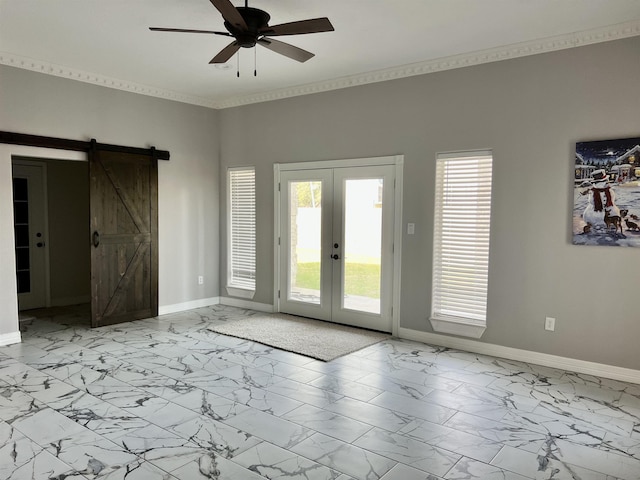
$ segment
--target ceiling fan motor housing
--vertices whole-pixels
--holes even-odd
[[[238,29],[233,25],[226,21],[224,23],[225,28],[235,37],[238,45],[245,48],[250,48],[255,46],[258,39],[263,35],[258,32],[267,27],[271,16],[266,12],[259,9],[248,7],[237,7],[238,11],[244,20],[248,28],[247,30]]]

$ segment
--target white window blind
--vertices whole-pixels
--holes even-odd
[[[256,257],[255,212],[255,168],[249,168],[229,169],[229,192],[230,196],[229,205],[229,257],[228,286],[249,290],[255,290]]]
[[[438,155],[436,169],[433,284],[432,297],[432,318],[452,322],[486,324],[487,295],[492,179],[492,155],[490,151]]]

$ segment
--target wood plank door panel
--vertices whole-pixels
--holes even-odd
[[[95,149],[90,152],[91,212],[91,232],[93,245],[91,259],[92,325],[94,327],[156,316],[158,312],[157,193],[157,160],[149,156],[114,152]]]

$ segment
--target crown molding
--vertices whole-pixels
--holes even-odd
[[[417,63],[329,80],[275,90],[256,94],[239,96],[220,101],[204,98],[131,82],[24,57],[0,51],[0,64],[6,65],[139,94],[216,109],[223,109],[352,87],[444,71],[561,50],[598,43],[622,39],[640,35],[640,19],[629,22],[526,42],[520,43]]]
[[[640,35],[640,19],[605,27],[515,44],[422,62],[350,76],[332,80],[276,90],[259,94],[235,97],[218,103],[215,108],[220,109],[270,101],[380,82],[404,78],[522,57],[626,38]]]
[[[0,64],[24,69],[46,74],[124,91],[149,96],[190,104],[211,108],[217,108],[215,102],[209,99],[172,91],[115,78],[42,61],[5,52],[0,52]]]

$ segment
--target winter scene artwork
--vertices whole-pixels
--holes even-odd
[[[576,143],[574,189],[573,232],[573,243],[580,245],[595,245],[640,247],[640,138],[581,142]]]

